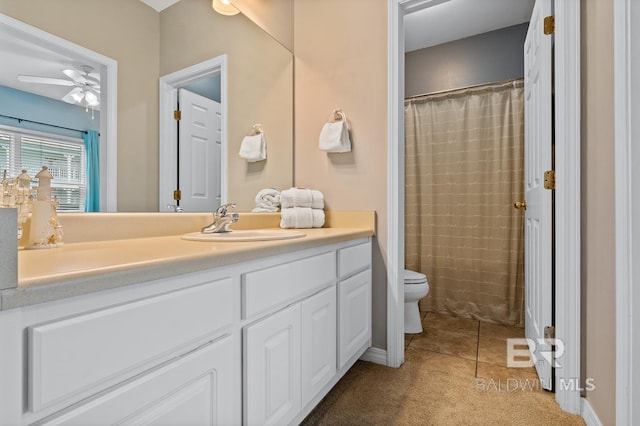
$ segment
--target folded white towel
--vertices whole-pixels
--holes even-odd
[[[329,122],[324,125],[321,131],[319,139],[319,146],[320,150],[328,152],[342,153],[351,151],[351,144],[346,120],[338,120],[340,121]]]
[[[242,141],[239,153],[240,157],[245,159],[249,162],[261,161],[266,159],[266,143],[264,134],[260,133],[252,136],[245,136]]]
[[[292,208],[284,208],[281,212],[281,219],[280,228],[318,228],[322,227],[325,221],[325,215],[323,210],[319,209],[314,209],[306,207],[296,207]]]
[[[281,219],[280,228],[313,228],[313,216],[312,209],[308,207],[295,207],[293,208],[286,208],[282,209],[281,214]]]
[[[318,209],[312,208],[313,221],[312,226],[314,228],[320,228],[324,225],[325,221],[325,214],[323,210],[322,209]]]
[[[324,196],[322,192],[317,190],[311,190],[312,201],[311,206],[312,209],[324,209]]]
[[[324,209],[324,196],[321,191],[299,188],[291,188],[281,192],[280,200],[282,208],[301,207],[308,207],[318,209]]]

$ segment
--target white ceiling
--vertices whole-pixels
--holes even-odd
[[[535,0],[429,0],[424,3],[425,8],[409,14],[405,16],[405,48],[406,52],[428,47],[522,23],[529,21]]]
[[[154,9],[159,12],[181,0],[141,0],[141,1]]]

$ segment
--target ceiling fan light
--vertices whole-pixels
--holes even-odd
[[[84,93],[80,91],[73,93],[70,96],[78,103],[80,103],[84,97]]]
[[[212,6],[215,11],[220,14],[227,16],[232,16],[238,14],[239,10],[231,4],[229,0],[212,0]]]
[[[99,103],[97,96],[93,93],[89,91],[88,91],[85,96],[85,99],[88,105],[91,106],[97,106]]]

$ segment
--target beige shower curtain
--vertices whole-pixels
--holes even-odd
[[[513,202],[523,199],[524,138],[524,85],[522,79],[412,98],[405,101],[405,180],[405,260],[406,268],[426,273],[430,286],[430,293],[421,303],[421,309],[511,325],[523,325],[523,213],[513,208]]]

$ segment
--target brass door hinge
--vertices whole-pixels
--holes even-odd
[[[181,119],[181,111],[179,110],[175,110],[174,113],[174,119],[178,121],[182,120]]]
[[[181,199],[181,191],[179,190],[174,190],[173,195],[173,199],[176,201],[180,201]]]
[[[553,15],[549,16],[544,17],[543,31],[545,35],[550,35],[554,33],[555,31],[555,19]]]
[[[544,174],[544,188],[550,190],[554,190],[556,189],[555,176],[555,171],[553,170],[549,170],[551,171],[546,171]]]

